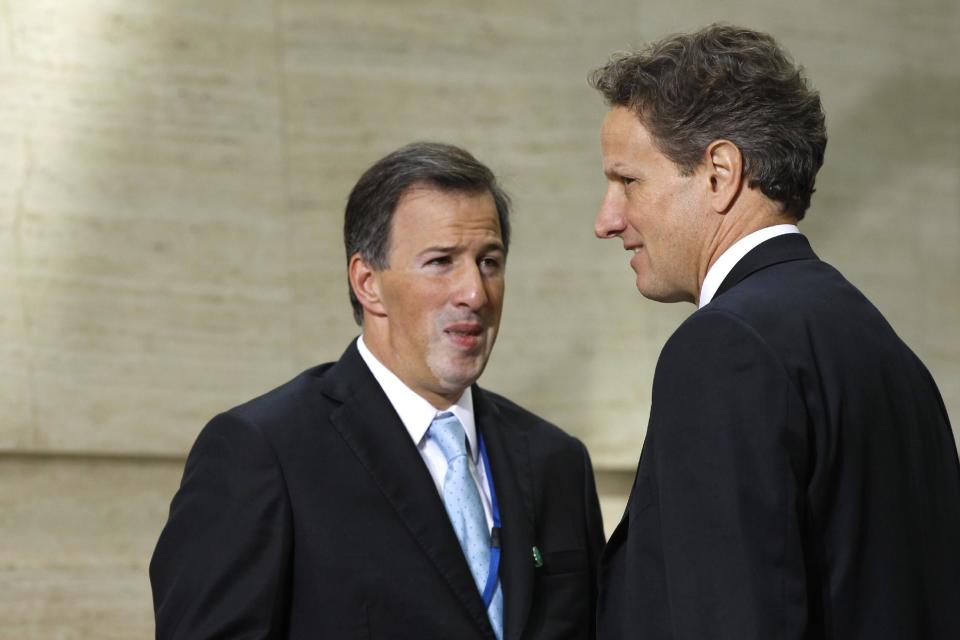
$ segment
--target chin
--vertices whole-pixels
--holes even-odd
[[[685,292],[647,286],[638,281],[637,284],[637,289],[642,296],[650,300],[663,303],[690,302],[694,301],[693,297]]]
[[[471,385],[479,378],[485,367],[486,360],[481,361],[473,361],[460,364],[452,362],[450,360],[430,366],[435,378],[452,394],[458,394]]]

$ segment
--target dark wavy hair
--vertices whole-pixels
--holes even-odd
[[[387,269],[392,216],[403,194],[413,187],[426,186],[450,192],[475,193],[489,192],[493,197],[499,220],[502,241],[505,251],[509,248],[510,232],[509,216],[511,203],[509,196],[500,186],[492,171],[464,149],[448,144],[429,142],[415,142],[407,145],[389,154],[372,165],[361,177],[352,190],[346,206],[344,225],[344,241],[348,265],[352,256],[357,253],[375,269]],[[355,322],[362,324],[363,310],[352,288],[348,285]]]
[[[610,106],[622,106],[631,109],[650,133],[660,151],[677,165],[681,172],[688,176],[702,161],[707,146],[718,138],[732,141],[742,152],[748,184],[782,205],[782,210],[800,220],[809,207],[817,172],[822,165],[827,141],[825,122],[819,93],[811,87],[804,73],[770,35],[741,27],[715,24],[693,33],[673,35],[638,51],[616,55],[606,65],[590,73],[590,85],[601,92]]]

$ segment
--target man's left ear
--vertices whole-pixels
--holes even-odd
[[[714,211],[721,214],[725,214],[730,210],[741,190],[743,185],[743,157],[739,148],[733,143],[724,139],[714,140],[707,148],[705,155],[707,177],[709,181],[709,197]]]

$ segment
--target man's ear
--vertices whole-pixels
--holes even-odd
[[[723,214],[730,210],[741,190],[744,182],[743,169],[743,157],[739,148],[733,143],[723,138],[712,142],[707,148],[705,154],[705,168],[710,190],[709,198],[714,211]]]
[[[381,271],[375,269],[364,260],[358,252],[350,258],[348,265],[348,278],[353,291],[366,313],[378,316],[385,316],[386,312],[380,294],[380,277]]]

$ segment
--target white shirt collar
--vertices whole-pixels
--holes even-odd
[[[435,416],[448,411],[454,414],[460,421],[464,429],[473,461],[477,464],[478,452],[471,388],[467,387],[455,404],[442,411],[437,409],[425,399],[411,389],[373,355],[366,345],[361,334],[357,341],[358,351],[396,411],[416,446],[422,447],[427,432]]]
[[[703,308],[712,300],[723,281],[738,262],[751,250],[765,241],[777,236],[793,233],[801,233],[796,224],[781,224],[760,229],[749,234],[740,239],[727,249],[708,270],[701,289],[698,308]]]

